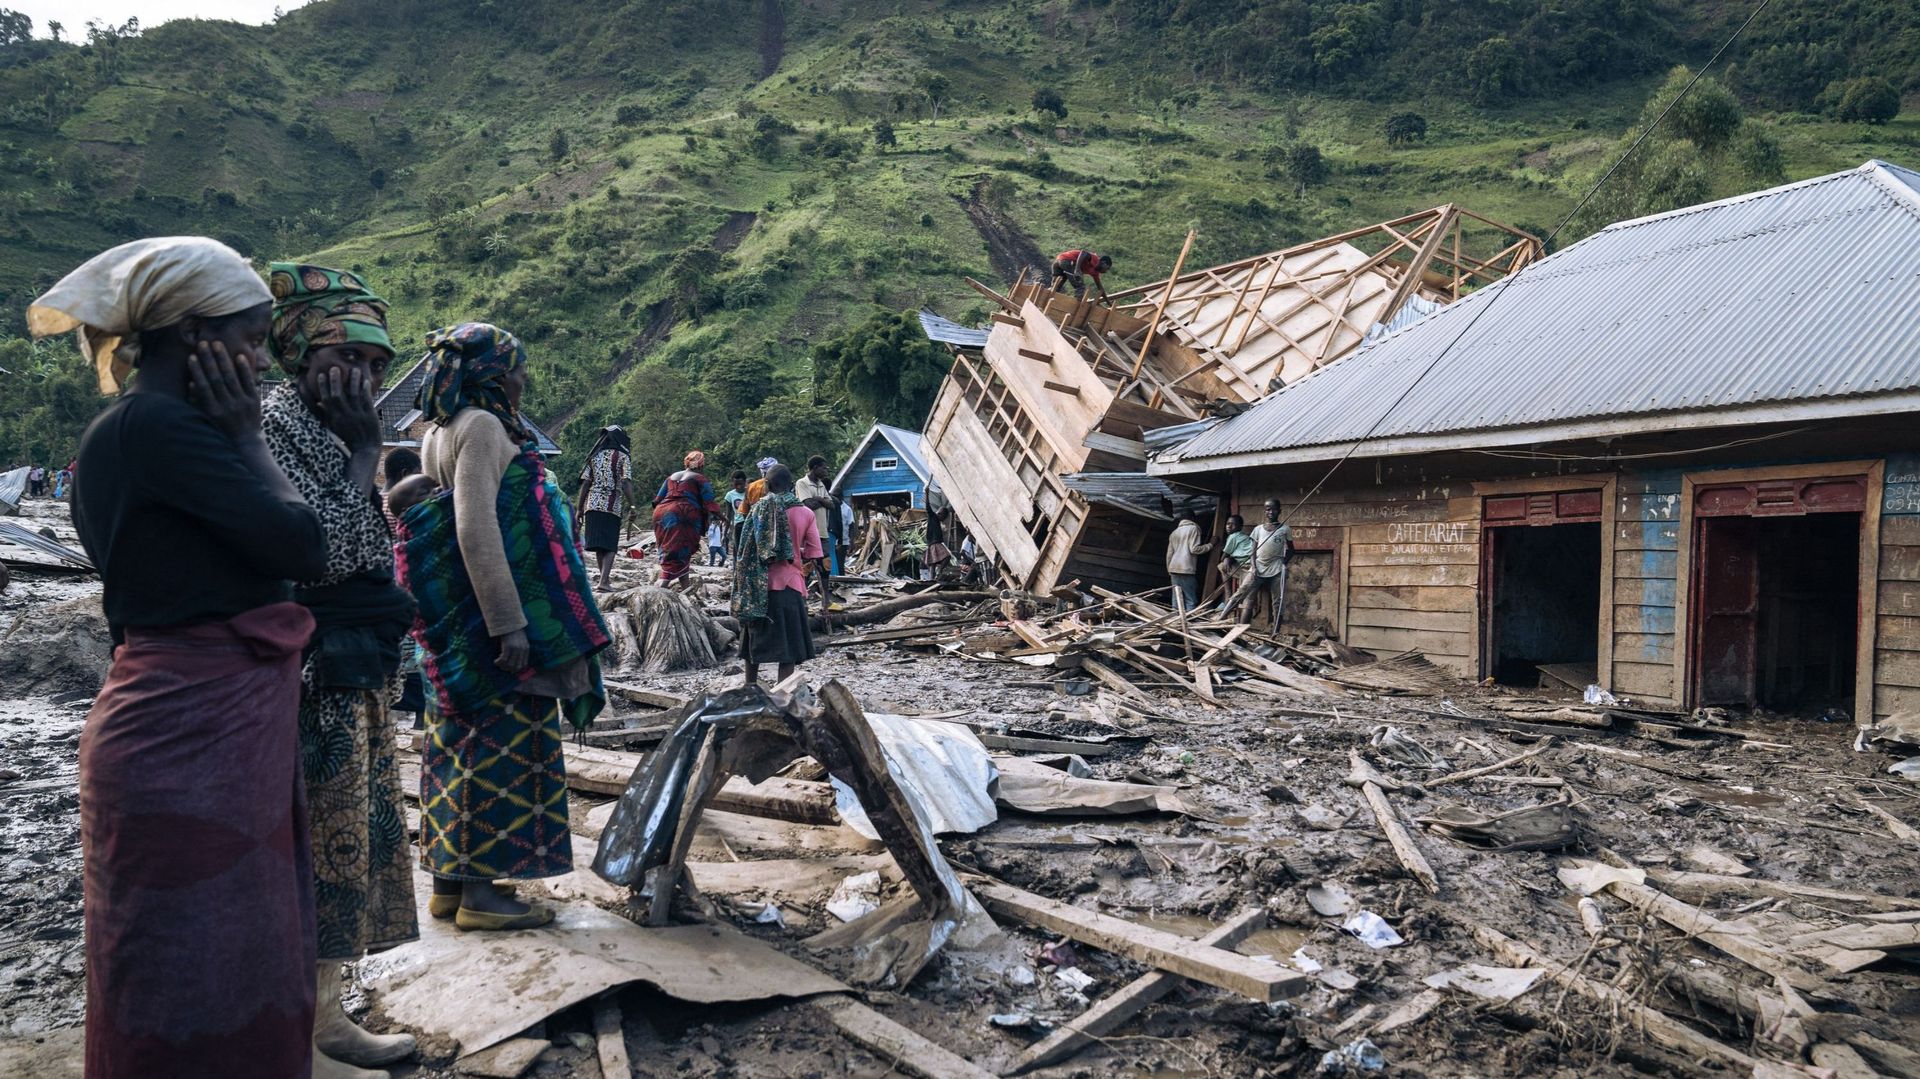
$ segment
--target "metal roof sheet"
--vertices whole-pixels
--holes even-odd
[[[1175,520],[1169,511],[1189,507],[1210,513],[1215,502],[1214,495],[1191,488],[1172,486],[1161,478],[1143,473],[1074,473],[1061,476],[1062,483],[1091,502],[1130,511],[1141,516],[1169,522]]]
[[[1920,387],[1920,173],[1874,159],[1859,168],[1721,201],[1617,223],[1284,388],[1156,461],[1156,473],[1335,457],[1335,450],[1371,438],[1358,456],[1410,451],[1408,439],[1472,430],[1503,445],[1539,441],[1556,427],[1601,417],[1632,418],[1641,430],[1669,426],[1681,415],[1707,413],[1760,404],[1818,402],[1863,413],[1887,409],[1879,396]]]
[[[989,330],[966,327],[926,310],[922,310],[918,315],[924,331],[931,340],[966,348],[983,349],[989,339]]]

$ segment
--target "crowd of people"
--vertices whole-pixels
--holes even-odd
[[[584,730],[605,702],[597,656],[610,640],[592,585],[606,592],[635,501],[630,440],[617,424],[598,431],[571,501],[551,476],[521,413],[531,356],[512,332],[475,320],[428,332],[417,408],[431,425],[418,450],[385,448],[375,397],[396,357],[385,301],[352,271],[274,262],[265,280],[234,250],[207,238],[137,240],[96,255],[32,303],[27,322],[36,336],[74,331],[111,404],[85,429],[75,461],[52,481],[70,499],[79,540],[99,570],[115,659],[84,727],[80,752],[87,972],[86,1075],[98,1077],[217,1074],[372,1079],[417,1051],[413,1036],[365,1031],[341,1007],[342,964],[419,937],[419,909],[464,931],[510,931],[546,925],[553,911],[516,895],[514,883],[573,871],[563,741],[567,724]],[[806,597],[816,589],[825,605],[852,515],[830,490],[825,458],[813,457],[801,475],[770,457],[719,495],[695,449],[652,499],[662,585],[683,584],[703,543],[711,565],[729,564],[749,684],[771,663],[783,678],[814,654]],[[410,844],[396,759],[395,712],[421,712],[419,846]],[[262,392],[271,365],[284,377]],[[432,892],[415,896],[417,870]]]
[[[1226,518],[1225,533],[1217,539],[1204,539],[1198,515],[1189,508],[1179,511],[1164,557],[1175,603],[1182,611],[1195,611],[1202,607],[1201,586],[1210,552],[1219,547],[1219,611],[1238,613],[1239,621],[1252,623],[1264,613],[1268,630],[1277,632],[1283,623],[1288,566],[1294,551],[1291,528],[1282,518],[1282,507],[1276,499],[1264,503],[1264,519],[1249,532],[1241,515],[1233,513]]]

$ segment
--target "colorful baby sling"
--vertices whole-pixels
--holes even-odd
[[[570,722],[583,731],[606,704],[597,654],[610,643],[611,636],[593,597],[583,558],[573,540],[573,510],[549,476],[535,445],[529,441],[505,471],[495,505],[507,559],[527,619],[530,665],[522,672],[508,672],[495,665],[498,648],[488,630],[457,542],[452,490],[440,490],[399,518],[405,542],[396,548],[402,576],[419,606],[413,634],[421,646],[421,668],[441,714],[456,718],[480,715],[489,701],[515,689],[537,671],[558,669],[583,658],[589,662],[593,689],[589,694],[562,704]]]

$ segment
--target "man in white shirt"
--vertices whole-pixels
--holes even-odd
[[[1270,609],[1269,633],[1277,633],[1282,622],[1287,569],[1287,563],[1292,551],[1291,528],[1280,521],[1280,502],[1270,499],[1265,504],[1265,521],[1254,527],[1251,534],[1254,551],[1240,616],[1240,622],[1250,623],[1258,606],[1264,597]]]
[[[814,513],[825,555],[817,565],[823,592],[823,609],[831,609],[831,569],[836,565],[840,536],[836,525],[839,503],[830,490],[830,476],[826,459],[818,454],[808,459],[806,475],[796,480],[793,494]]]
[[[1198,522],[1190,511],[1183,511],[1167,545],[1166,564],[1172,583],[1176,600],[1181,610],[1192,611],[1199,602],[1198,586],[1201,561],[1199,557],[1212,549],[1212,542],[1202,543]]]

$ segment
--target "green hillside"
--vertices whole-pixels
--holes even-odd
[[[723,469],[762,454],[842,449],[875,413],[898,417],[922,406],[939,356],[879,321],[923,305],[962,321],[984,318],[985,304],[961,279],[1005,280],[1043,254],[1084,243],[1115,256],[1121,286],[1164,276],[1188,227],[1199,230],[1192,265],[1225,261],[1448,201],[1544,233],[1565,216],[1678,64],[1703,62],[1748,8],[1658,0],[1489,0],[1485,3],[1174,0],[671,0],[623,4],[321,0],[266,27],[176,21],[139,34],[96,28],[88,42],[10,41],[0,16],[0,368],[0,460],[64,458],[96,402],[68,342],[31,347],[17,337],[31,296],[93,252],[140,235],[193,231],[220,237],[257,259],[301,257],[356,269],[389,297],[404,350],[433,325],[479,317],[519,332],[537,357],[529,411],[570,447],[609,419],[629,426],[647,472],[669,468],[688,446],[710,447]],[[1880,98],[1920,92],[1920,12],[1900,3],[1778,0],[1673,122],[1685,140],[1661,136],[1560,242],[1611,218],[1852,166],[1871,155],[1920,164],[1920,121],[1913,108],[1884,123]],[[867,365],[841,378],[842,357]]]

